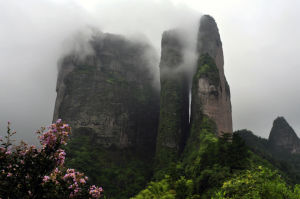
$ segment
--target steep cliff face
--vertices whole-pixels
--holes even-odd
[[[206,116],[216,124],[216,134],[221,135],[224,133],[232,133],[232,114],[230,96],[230,90],[224,74],[224,64],[222,44],[216,23],[213,18],[207,15],[201,17],[198,35],[197,48],[199,57],[198,58],[196,72],[193,79],[192,88],[192,104],[191,125],[195,130],[200,128],[195,126],[200,126],[204,116]]]
[[[198,55],[197,61],[193,69],[185,66],[184,54],[186,50],[184,40],[185,35],[184,31],[178,30],[167,31],[163,34],[162,45],[162,52],[160,65],[161,75],[161,99],[159,128],[157,140],[156,156],[161,165],[165,165],[178,157],[184,145],[186,153],[192,152],[194,146],[198,146],[199,140],[199,134],[205,129],[215,133],[220,136],[224,133],[232,133],[232,117],[230,95],[230,90],[224,74],[224,67],[222,45],[216,23],[212,17],[206,15],[201,17],[198,33],[196,54]],[[189,105],[188,101],[190,91],[191,93],[191,121],[188,115]],[[190,71],[194,71],[191,90],[189,84]],[[186,139],[188,139],[186,147],[185,145]]]
[[[293,154],[300,154],[300,140],[295,132],[292,128],[283,117],[279,117],[274,120],[272,129],[271,130],[269,137],[269,145],[274,148],[278,148],[279,147],[284,149],[288,151]]]
[[[113,198],[128,198],[147,183],[153,170],[152,165],[153,156],[155,161],[155,177],[159,177],[164,171],[169,169],[170,163],[175,163],[181,158],[189,157],[185,160],[194,158],[200,143],[206,143],[200,137],[204,138],[208,135],[211,140],[216,140],[214,133],[220,135],[225,132],[232,133],[231,107],[229,86],[224,75],[222,46],[215,20],[209,16],[203,16],[200,21],[197,39],[187,39],[189,30],[175,29],[164,32],[161,43],[160,76],[160,97],[159,90],[153,86],[159,84],[158,80],[154,78],[153,73],[154,65],[149,56],[153,57],[153,50],[147,43],[130,41],[122,36],[102,33],[93,37],[90,42],[94,53],[85,57],[78,54],[67,55],[61,62],[57,84],[57,98],[55,107],[54,120],[61,118],[70,124],[73,130],[73,138],[69,147],[71,166],[80,169],[90,175],[94,183],[99,182],[109,190],[106,195]],[[191,92],[191,115],[189,115],[190,106],[188,97]],[[121,187],[123,191],[113,191],[115,187]],[[191,45],[190,40],[197,42]],[[198,56],[197,61],[192,57]],[[183,151],[188,151],[182,156]]]
[[[161,55],[160,68],[161,86],[160,109],[160,116],[156,150],[156,159],[158,167],[162,167],[177,159],[183,146],[186,135],[188,131],[189,115],[189,93],[187,73],[183,70],[181,68],[183,61],[183,45],[180,32],[177,30],[170,30],[163,33],[161,45]]]
[[[72,126],[71,140],[67,147],[68,166],[76,168],[86,173],[93,183],[103,185],[106,189],[106,196],[110,198],[128,198],[144,187],[151,176],[153,155],[154,156],[159,113],[159,89],[154,86],[158,84],[153,76],[153,72],[158,66],[153,66],[149,56],[154,56],[154,51],[147,43],[131,41],[119,35],[107,34],[99,34],[91,38],[90,43],[94,53],[83,58],[80,54],[73,54],[65,57],[61,62],[57,84],[57,98],[55,107],[54,120],[61,118]]]
[[[151,66],[147,56],[154,50],[147,44],[139,42],[132,42],[118,35],[106,34],[100,34],[93,37],[90,42],[95,53],[81,60],[78,55],[72,55],[65,57],[62,61],[60,68],[57,85],[57,98],[55,107],[54,120],[58,118],[62,118],[72,126],[74,133],[81,133],[88,132],[94,135],[94,142],[106,148],[113,146],[119,148],[134,147],[139,146],[144,147],[150,147],[150,150],[154,150],[159,110],[159,91],[153,87],[154,79],[150,70]]]

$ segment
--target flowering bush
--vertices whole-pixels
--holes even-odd
[[[0,198],[69,198],[100,198],[101,194],[103,191],[101,187],[96,187],[95,185],[89,186],[87,182],[88,178],[82,173],[78,172],[73,169],[67,169],[64,165],[66,153],[61,147],[67,144],[68,139],[71,129],[67,124],[63,124],[60,119],[54,124],[50,125],[47,129],[43,128],[37,132],[41,145],[41,147],[30,146],[22,141],[19,146],[13,146],[12,143],[11,137],[15,132],[11,133],[10,124],[8,121],[7,134],[4,140],[0,137]]]

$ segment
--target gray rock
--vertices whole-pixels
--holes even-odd
[[[183,44],[181,39],[181,35],[178,30],[164,31],[161,44],[160,76],[161,82],[160,111],[159,127],[158,131],[156,149],[156,163],[158,167],[164,167],[170,163],[176,161],[183,148],[185,137],[188,131],[189,117],[189,90],[187,73],[180,69],[183,59]]]
[[[269,137],[269,145],[272,147],[280,147],[288,151],[293,154],[300,154],[300,140],[297,135],[293,129],[284,118],[285,117],[279,117],[274,120],[272,128]]]
[[[154,54],[152,47],[147,43],[131,41],[119,35],[107,34],[102,33],[91,37],[90,44],[95,52],[91,55],[89,55],[82,59],[80,55],[72,54],[67,56],[62,59],[58,76],[57,85],[57,96],[54,114],[54,120],[61,118],[71,125],[74,134],[84,134],[85,130],[94,134],[94,140],[97,145],[107,148],[114,146],[121,149],[130,147],[137,148],[142,148],[153,153],[155,149],[155,140],[157,132],[159,109],[159,90],[154,87],[155,81],[151,69],[155,68],[148,60],[149,54]]]

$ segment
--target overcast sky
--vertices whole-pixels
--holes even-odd
[[[278,116],[284,116],[296,132],[300,136],[300,89],[299,85],[300,69],[300,1],[294,0],[183,0],[24,0],[0,0],[0,124],[1,134],[4,134],[5,125],[6,121],[10,120],[19,137],[31,142],[33,132],[40,127],[51,123],[56,95],[55,91],[57,71],[57,60],[72,47],[72,38],[79,32],[86,34],[91,26],[103,31],[131,35],[144,34],[158,51],[160,51],[160,42],[162,31],[178,25],[187,23],[202,14],[209,14],[214,17],[218,25],[223,43],[226,76],[231,88],[231,95],[233,111],[234,130],[246,128],[263,137],[267,137],[270,131],[274,119]]]

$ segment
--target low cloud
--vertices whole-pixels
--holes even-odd
[[[44,1],[30,0],[23,2],[16,0],[10,1],[0,1],[0,57],[1,63],[0,86],[1,93],[0,98],[0,123],[1,135],[5,134],[5,121],[10,120],[19,138],[31,142],[34,138],[33,132],[40,127],[51,123],[53,114],[56,95],[55,91],[57,75],[57,62],[63,56],[74,51],[84,56],[83,52],[88,54],[93,53],[87,43],[94,29],[112,33],[121,34],[129,38],[133,38],[137,35],[143,35],[138,39],[145,38],[156,50],[157,58],[159,56],[162,31],[190,23],[199,13],[187,7],[174,4],[169,1],[130,0],[92,1],[87,2],[72,0],[59,1],[53,0]],[[159,59],[152,60],[152,65],[158,66]],[[154,52],[149,52],[152,57]]]

